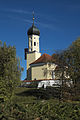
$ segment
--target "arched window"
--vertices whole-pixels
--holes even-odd
[[[36,46],[36,42],[34,42],[34,46]]]

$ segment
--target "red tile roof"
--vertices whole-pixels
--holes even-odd
[[[45,63],[51,61],[52,57],[49,55],[45,53],[35,61],[30,64],[31,65],[32,64]]]

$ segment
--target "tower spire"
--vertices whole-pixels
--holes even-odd
[[[34,18],[35,20],[34,15],[34,10],[32,14],[33,16],[33,26],[34,24]]]

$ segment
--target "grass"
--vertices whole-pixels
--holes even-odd
[[[39,120],[80,120],[80,102],[70,101],[60,101],[60,100],[56,98],[51,96],[51,90],[50,92],[43,89],[27,88],[23,88],[24,87],[20,88],[16,88],[15,92],[14,103],[16,103],[16,109],[19,109],[15,112],[15,120],[17,119],[18,120],[36,120],[36,118],[39,118]],[[16,118],[16,113],[17,113],[17,117]],[[18,115],[18,113],[19,113],[21,114]],[[20,112],[16,112],[18,111]]]
[[[46,92],[44,89],[39,89],[41,90],[33,88],[27,88],[23,87],[21,88],[16,88],[15,92],[15,96],[14,99],[16,102],[17,103],[27,104],[30,103],[35,103],[40,102],[44,100],[44,101],[48,101],[49,94],[48,96]]]
[[[55,101],[59,102],[61,101],[57,98],[57,94],[59,96],[57,92],[56,91],[56,96],[54,95],[52,90],[48,91],[48,90],[41,89],[31,88],[22,87],[18,87],[17,89],[16,87],[14,100],[19,103],[28,103],[39,102],[44,100],[47,101],[51,101],[49,100],[53,101],[57,100]],[[77,103],[75,104],[80,103],[79,101],[63,100],[69,103]]]

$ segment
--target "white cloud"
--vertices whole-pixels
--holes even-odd
[[[7,17],[8,15],[8,19],[9,18],[21,21],[32,24],[34,22],[31,20],[29,20],[29,16],[32,16],[32,12],[28,11],[21,10],[15,9],[5,9],[2,11],[9,12],[8,14]],[[44,21],[46,21],[47,20],[48,23],[40,22],[40,19],[37,23],[35,20],[35,24],[39,25],[40,26],[45,28],[49,28],[55,30],[56,29],[53,25],[55,24],[51,22],[49,22],[48,21],[51,20],[49,18],[50,16],[45,15],[36,13],[37,16],[41,16],[43,18],[40,18]],[[24,17],[22,18],[21,16],[17,15],[19,16],[14,15],[16,14],[12,15],[14,14],[9,14],[10,13],[24,14],[29,15],[28,17],[27,15],[25,19]],[[56,21],[56,19],[52,20],[55,21]],[[45,20],[43,20],[44,18]],[[38,18],[37,17],[37,19],[38,19]]]
[[[9,12],[18,13],[22,14],[26,14],[31,15],[32,13],[28,11],[21,10],[15,9],[4,9],[4,11]]]

